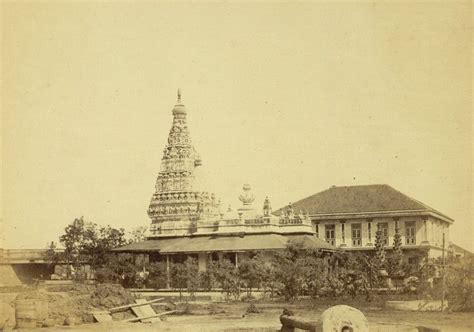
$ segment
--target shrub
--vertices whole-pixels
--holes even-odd
[[[217,267],[215,271],[215,276],[218,283],[226,297],[226,300],[230,300],[231,296],[236,300],[240,298],[240,286],[241,284],[237,269],[235,267],[229,260],[224,259],[218,263]]]
[[[447,269],[447,273],[446,282],[448,291],[447,296],[451,310],[456,311],[474,311],[474,257],[467,257],[453,261]]]

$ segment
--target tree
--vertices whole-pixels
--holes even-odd
[[[375,235],[375,249],[376,253],[375,262],[378,268],[379,269],[383,269],[385,266],[385,245],[382,231],[379,227]]]
[[[71,266],[75,269],[79,268],[79,263],[81,259],[81,256],[84,243],[84,236],[86,224],[84,221],[83,217],[75,220],[65,228],[65,233],[60,236],[60,242],[65,248],[63,253],[63,257],[68,267]],[[71,275],[71,272],[69,268],[67,270],[67,275],[68,279]]]
[[[287,246],[283,251],[278,251],[274,253],[273,262],[275,269],[275,275],[282,287],[279,290],[286,300],[296,299],[303,293],[304,285],[304,265],[302,262],[306,254],[303,243],[296,241],[290,241]]]
[[[74,270],[78,271],[80,266],[88,263],[94,270],[107,264],[110,259],[110,250],[126,244],[125,233],[124,229],[115,229],[108,225],[105,227],[100,227],[94,223],[84,221],[83,217],[74,220],[71,224],[66,226],[64,234],[60,236],[60,243],[65,247],[62,259],[68,266],[72,266]]]
[[[251,299],[252,288],[256,288],[260,286],[260,282],[263,276],[263,267],[261,263],[255,255],[253,258],[243,261],[239,264],[238,269],[238,274],[242,283],[245,287],[247,291],[247,297]]]
[[[215,273],[216,280],[222,289],[222,291],[225,295],[228,301],[232,295],[236,300],[240,298],[240,279],[238,273],[238,271],[232,263],[228,259],[224,259],[218,263]]]
[[[403,256],[402,247],[401,249],[402,244],[401,235],[397,227],[394,237],[393,245],[393,249],[390,253],[387,260],[387,269],[390,276],[400,276],[402,272],[402,266]]]
[[[146,238],[146,233],[148,229],[146,226],[139,226],[135,228],[129,233],[130,235],[130,237],[129,242],[131,243],[144,241]]]
[[[156,288],[158,289],[167,287],[166,286],[167,282],[166,263],[164,262],[154,262],[149,264],[146,268],[149,273],[149,275],[145,283],[147,287]]]
[[[192,298],[194,299],[195,292],[198,291],[200,285],[199,272],[198,263],[196,259],[191,257],[188,257],[184,263],[184,265],[186,272],[186,284],[187,290]]]
[[[447,283],[448,291],[447,295],[450,307],[453,311],[457,311],[474,312],[474,256],[471,255],[451,261],[447,270]]]

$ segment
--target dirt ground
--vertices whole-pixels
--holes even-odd
[[[379,299],[371,302],[347,300],[343,301],[333,301],[323,300],[317,301],[303,300],[293,303],[286,303],[279,301],[262,300],[253,302],[260,313],[247,313],[250,303],[246,302],[220,303],[186,303],[173,304],[181,313],[167,316],[165,321],[150,324],[142,323],[126,323],[114,321],[107,323],[91,323],[88,317],[74,326],[64,326],[60,325],[62,318],[69,313],[61,310],[51,303],[56,323],[56,327],[41,328],[40,331],[127,331],[131,330],[142,331],[238,331],[277,331],[280,327],[279,316],[285,307],[295,314],[310,321],[316,320],[325,309],[337,304],[346,304],[357,308],[363,312],[368,319],[371,331],[390,332],[404,332],[413,331],[414,327],[421,326],[440,329],[442,331],[474,331],[474,315],[470,313],[453,313],[399,311],[384,308],[384,299]],[[84,311],[96,308],[105,308],[130,301],[127,294],[113,288],[107,287],[99,290],[85,289],[75,290],[74,297],[79,298],[79,302],[83,307],[71,309],[75,302],[64,292],[43,292],[40,296],[46,296],[51,299],[59,299],[61,306],[68,305],[66,309],[79,318]],[[28,294],[4,293],[0,295],[0,302],[12,304],[20,298],[28,298]],[[156,311],[164,310],[162,306],[155,306]],[[84,305],[85,301],[92,301],[92,305]],[[118,320],[128,317],[113,317]]]

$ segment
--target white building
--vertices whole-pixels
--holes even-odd
[[[442,253],[443,233],[445,237],[445,246],[447,251],[449,242],[449,226],[453,223],[453,219],[430,207],[396,190],[388,185],[334,186],[326,190],[293,203],[293,208],[297,211],[302,210],[310,216],[314,230],[318,237],[335,246],[347,250],[373,250],[375,242],[375,233],[379,227],[382,232],[386,246],[389,250],[393,244],[394,235],[399,231],[402,241],[402,248],[407,252],[421,249],[427,251],[429,257],[439,257]],[[284,208],[274,212],[278,215]]]

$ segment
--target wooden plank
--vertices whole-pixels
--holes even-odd
[[[99,311],[95,312],[92,312],[92,314],[95,320],[100,323],[105,322],[112,321],[112,317],[110,312],[106,311]]]
[[[133,322],[141,320],[145,320],[161,316],[174,313],[178,311],[176,310],[171,310],[173,311],[169,311],[156,314],[151,316],[145,317],[137,317],[124,320],[120,321],[123,322]]]
[[[117,312],[127,310],[133,307],[135,307],[150,304],[164,300],[164,298],[160,298],[149,301],[147,301],[143,299],[140,299],[140,301],[136,301],[136,303],[122,306],[116,307],[109,309],[110,312]]]
[[[146,299],[138,299],[137,298],[136,303],[142,305],[140,306],[136,306],[131,308],[134,313],[137,317],[151,317],[155,315],[156,313],[149,303],[148,305]],[[155,318],[145,319],[141,319],[142,322],[147,323],[151,323],[155,322],[160,321],[160,318],[156,317]]]

